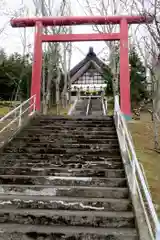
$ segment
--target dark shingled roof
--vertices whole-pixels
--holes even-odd
[[[104,68],[108,68],[108,66],[102,61],[97,57],[93,50],[93,47],[91,47],[90,46],[89,51],[85,58],[81,61],[74,67],[71,69],[70,73],[70,77],[74,76],[87,62],[91,60],[95,62],[97,65],[103,69]]]

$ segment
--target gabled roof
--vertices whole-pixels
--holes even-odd
[[[76,82],[79,78],[91,68],[96,70],[98,72],[103,76],[103,72],[104,73],[102,68],[94,61],[93,60],[89,60],[84,66],[71,77],[71,81],[72,83]]]
[[[91,48],[90,46],[89,51],[85,58],[81,61],[74,67],[73,66],[73,70],[72,68],[70,72],[70,77],[74,79],[73,80],[72,82],[73,82],[83,74],[87,71],[90,66],[90,64],[94,64],[94,66],[97,70],[98,71],[101,73],[102,73],[104,68],[108,68],[108,66],[102,61],[98,58],[94,52],[92,46]],[[101,72],[100,70],[101,68]]]

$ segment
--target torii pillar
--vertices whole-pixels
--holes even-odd
[[[122,19],[120,23],[120,32],[121,36],[120,41],[120,104],[122,113],[123,113],[126,120],[130,120],[131,118],[131,108],[130,89],[130,79],[129,60],[128,39],[128,24],[126,20],[127,19]]]
[[[32,78],[31,87],[30,92],[31,90],[31,96],[37,95],[36,96],[36,110],[40,111],[41,107],[41,86],[42,68],[42,40],[41,42],[42,31],[43,27],[41,22],[37,22],[35,26],[35,33],[34,50],[33,60],[32,71]]]
[[[124,115],[125,119],[131,119],[131,111],[130,88],[130,74],[129,70],[128,41],[128,24],[152,23],[154,17],[142,16],[79,16],[75,17],[53,17],[31,18],[26,18],[12,19],[11,22],[12,27],[36,27],[35,39],[34,48],[34,58],[33,62],[32,75],[31,96],[36,95],[36,110],[40,112],[41,100],[41,82],[42,60],[42,42],[56,42],[95,41],[113,41],[117,40],[120,41],[120,102],[121,110]],[[100,25],[105,24],[120,24],[120,33],[108,33],[78,34],[64,34],[44,35],[41,28],[49,26],[59,26],[80,25],[84,24],[89,25],[96,24]]]

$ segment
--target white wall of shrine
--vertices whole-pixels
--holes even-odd
[[[71,92],[72,100],[74,100],[76,99],[75,92],[90,92],[92,95],[92,92],[103,92],[106,87],[106,84],[103,82],[105,81],[103,77],[96,69],[92,68],[90,68],[90,69],[80,77],[74,82],[72,83],[71,88]]]

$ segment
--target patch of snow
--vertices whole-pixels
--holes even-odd
[[[99,159],[106,160],[108,160],[104,157],[99,157]]]
[[[45,179],[50,180],[54,180],[58,179],[65,180],[69,180],[84,181],[92,181],[92,177],[72,177],[68,176],[70,177],[60,176],[50,176]]]
[[[61,188],[60,186],[59,190],[71,190],[71,188],[62,188],[64,187]]]
[[[8,194],[12,194],[10,195],[15,194],[20,194],[21,192],[16,191],[12,190],[11,191],[7,191],[4,193]],[[19,201],[21,201],[20,199]]]
[[[95,210],[104,210],[104,207],[95,207],[87,205],[85,205],[81,203],[80,202],[80,206],[83,208],[87,208]]]
[[[10,201],[0,201],[0,205],[8,204],[12,204],[12,202]]]
[[[45,169],[43,168],[31,168],[31,171],[43,171]]]
[[[46,202],[40,201],[37,202],[40,204],[44,204]]]
[[[71,206],[78,205],[83,208],[86,209],[84,208],[95,210],[104,210],[104,207],[96,207],[88,205],[84,205],[83,203],[77,202],[71,202],[67,203],[63,201],[50,201],[50,203],[59,203],[65,206]]]
[[[33,203],[33,200],[24,200],[24,203]]]
[[[113,164],[109,163],[111,162],[105,161],[105,165],[106,164],[110,166]]]
[[[39,191],[28,189],[24,192],[27,194],[32,195],[42,195],[46,196],[44,195],[49,196],[56,196],[56,188],[45,188]]]
[[[0,193],[4,193],[5,191],[3,187],[0,187]]]

